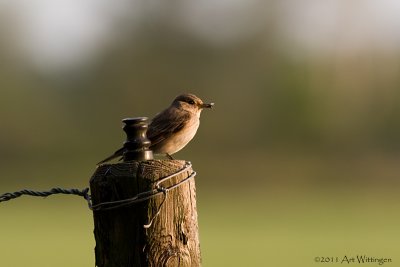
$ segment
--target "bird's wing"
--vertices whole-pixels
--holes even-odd
[[[154,117],[149,127],[147,132],[147,136],[151,141],[151,146],[154,146],[168,138],[173,134],[180,131],[186,124],[189,121],[190,115],[189,113],[181,111],[182,110],[177,111],[173,109],[169,108],[158,114]]]

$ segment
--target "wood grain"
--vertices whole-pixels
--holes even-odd
[[[161,266],[200,266],[200,251],[198,231],[195,179],[189,179],[167,193],[165,201],[161,207],[159,214],[154,218],[163,201],[163,195],[159,195],[151,199],[128,206],[111,210],[104,210],[94,211],[94,233],[96,241],[95,255],[96,259],[96,266],[100,267]],[[154,189],[156,183],[162,178],[178,171],[184,167],[187,162],[180,160],[152,160],[137,162],[138,161],[100,165],[91,179],[90,183],[93,205],[104,202],[120,200],[134,197],[138,193]],[[190,167],[188,170],[160,184],[165,188],[180,182],[189,176],[193,171]],[[153,217],[154,219],[151,226],[147,229],[142,226],[150,222]]]

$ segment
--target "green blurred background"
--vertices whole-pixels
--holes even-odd
[[[191,160],[198,174],[196,178],[201,247],[204,266],[318,266],[324,263],[314,263],[314,257],[338,257],[362,255],[391,258],[393,267],[399,263],[400,228],[399,176],[400,166],[400,3],[395,1],[241,0],[171,1],[107,0],[38,0],[34,1],[2,0],[0,4],[0,192],[10,192],[25,188],[42,190],[54,187],[85,188],[95,169],[95,164],[120,146],[124,140],[121,118],[138,116],[152,116],[167,106],[176,95],[182,92],[191,92],[216,105],[214,110],[203,112],[201,126],[196,137],[176,158]],[[93,216],[82,199],[69,196],[53,196],[46,199],[27,197],[0,204],[0,266],[94,266]]]

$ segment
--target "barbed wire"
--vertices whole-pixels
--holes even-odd
[[[81,196],[86,200],[89,208],[93,211],[101,211],[115,209],[132,205],[136,203],[151,199],[162,194],[163,198],[155,214],[148,224],[144,225],[144,228],[149,228],[154,220],[158,215],[167,197],[167,193],[171,190],[179,186],[188,181],[196,175],[195,170],[186,178],[168,187],[161,186],[162,183],[186,171],[193,166],[188,160],[183,168],[172,174],[159,179],[155,185],[155,188],[147,191],[142,192],[131,198],[113,201],[104,202],[93,205],[89,192],[89,188],[81,189],[66,189],[57,187],[46,191],[37,191],[26,189],[0,195],[0,202],[4,202],[26,195],[38,197],[45,197],[56,194],[64,194]]]

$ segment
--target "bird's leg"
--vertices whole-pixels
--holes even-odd
[[[170,159],[170,160],[174,160],[174,159],[170,154],[166,153],[166,157]]]

